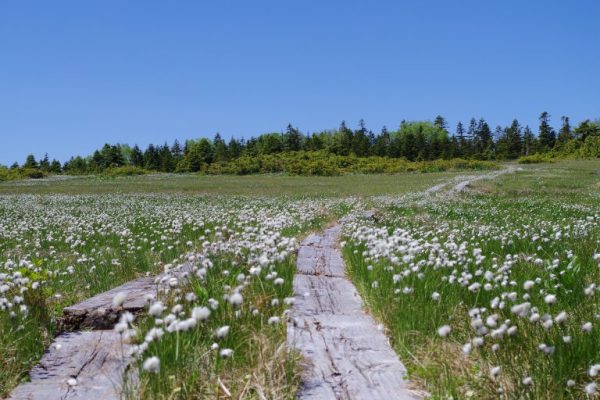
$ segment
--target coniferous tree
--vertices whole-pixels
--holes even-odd
[[[522,153],[523,155],[527,156],[535,152],[535,137],[529,126],[526,126],[523,133],[523,148]]]
[[[232,138],[229,143],[228,148],[229,158],[231,159],[235,159],[239,158],[242,154],[243,150],[243,147],[239,141],[238,141],[234,138]]]
[[[62,169],[60,161],[53,159],[49,167],[49,172],[56,174],[60,174],[62,171]]]
[[[479,158],[492,158],[493,140],[492,133],[486,121],[482,117],[478,122],[474,132],[473,143],[474,150],[478,157]]]
[[[174,158],[169,147],[166,142],[158,149],[160,164],[159,170],[163,172],[174,172],[176,165]]]
[[[353,135],[352,140],[351,150],[354,155],[361,157],[365,157],[369,155],[370,151],[370,142],[367,131],[365,123],[362,118],[359,122],[359,129],[356,130]]]
[[[572,139],[572,135],[571,128],[569,121],[569,117],[565,116],[560,117],[562,121],[562,125],[557,138],[557,146],[563,146],[569,141]]]
[[[465,155],[469,157],[471,157],[472,156],[474,151],[475,151],[474,144],[476,137],[477,130],[477,126],[478,124],[476,119],[475,118],[471,118],[467,131],[466,135],[467,139],[467,146],[465,150]]]
[[[33,154],[29,154],[26,158],[25,162],[23,166],[24,168],[31,169],[38,169],[39,167],[38,163],[36,160],[34,155]]]
[[[49,158],[47,153],[46,152],[42,160],[40,160],[39,166],[42,171],[44,171],[48,172],[50,168],[50,163]]]
[[[171,152],[175,161],[176,164],[180,162],[183,157],[183,151],[178,140],[176,138],[171,148]]]
[[[439,128],[443,130],[447,131],[447,124],[445,119],[440,115],[439,115],[435,118],[434,123],[434,125]]]
[[[131,157],[131,163],[133,166],[143,168],[144,166],[144,156],[141,150],[138,146],[137,144],[132,148]]]
[[[283,151],[297,151],[301,150],[302,146],[302,135],[298,129],[293,127],[291,123],[286,126],[286,131],[283,138]]]
[[[348,155],[352,152],[353,135],[354,135],[352,130],[348,128],[345,121],[342,121],[340,125],[338,136],[338,144],[336,147],[336,153],[340,155]]]
[[[225,142],[217,131],[213,140],[214,154],[214,160],[217,162],[224,162],[228,161],[229,157],[229,152],[227,146]]]
[[[456,128],[456,133],[455,135],[457,139],[457,156],[462,157],[466,155],[467,151],[467,139],[465,135],[465,130],[463,124],[459,121]]]
[[[506,156],[510,159],[515,159],[519,157],[522,153],[522,140],[521,127],[518,120],[514,119],[510,127],[506,129],[507,148],[507,152]]]
[[[538,136],[540,149],[543,151],[547,151],[554,147],[556,139],[556,135],[554,130],[549,124],[549,120],[550,116],[547,112],[543,112],[540,116],[539,120],[540,120],[539,132]]]
[[[373,147],[373,154],[380,157],[389,156],[390,154],[389,150],[391,141],[389,132],[384,125],[379,135],[375,139]]]
[[[600,135],[600,123],[593,122],[588,119],[580,123],[577,128],[573,132],[576,139],[580,140],[581,142],[585,142],[588,137],[592,136],[596,136]]]
[[[144,168],[153,171],[158,171],[160,168],[160,158],[159,153],[156,148],[153,144],[149,144],[147,148],[144,153]]]

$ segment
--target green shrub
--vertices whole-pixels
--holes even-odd
[[[9,169],[4,167],[0,167],[0,181],[8,181],[24,179],[38,179],[46,177],[47,175],[46,173],[38,169],[31,168],[27,168]]]
[[[44,172],[38,169],[32,168],[25,168],[20,170],[22,171],[20,172],[24,178],[37,179],[41,179],[48,175]]]
[[[104,175],[111,176],[109,177],[125,176],[144,175],[150,172],[140,167],[130,166],[120,166],[122,167],[111,168],[104,171]]]
[[[372,157],[342,156],[328,153],[323,151],[313,152],[298,151],[255,156],[244,156],[231,161],[203,165],[202,172],[209,174],[234,174],[241,175],[265,173],[284,173],[292,175],[304,175],[333,176],[352,173],[370,174],[383,173],[426,172],[434,172],[452,170],[490,169],[497,168],[497,164],[487,161],[454,159],[450,160],[441,160],[412,162],[402,158],[394,158],[371,156]]]
[[[578,156],[585,158],[600,158],[600,136],[588,136],[585,140],[583,144],[578,150]]]

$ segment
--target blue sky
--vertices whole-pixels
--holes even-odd
[[[283,130],[289,121],[306,132],[337,127],[343,118],[353,127],[361,117],[376,132],[384,125],[395,129],[401,120],[433,119],[438,113],[446,117],[453,128],[458,120],[466,121],[471,117],[485,117],[492,126],[509,123],[515,116],[524,124],[537,125],[537,116],[546,109],[557,126],[563,114],[575,121],[600,117],[600,3],[596,1],[258,1],[4,1],[0,2],[0,163],[22,162],[29,152],[39,157],[45,152],[63,161],[73,154],[88,154],[106,142],[144,145],[214,135],[248,137],[265,132]]]

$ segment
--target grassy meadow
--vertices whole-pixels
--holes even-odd
[[[149,301],[146,316],[125,316],[115,329],[134,345],[139,381],[130,398],[213,398],[292,399],[300,383],[298,356],[285,348],[286,314],[293,301],[291,284],[295,269],[295,252],[303,236],[345,215],[343,250],[349,273],[372,312],[383,324],[415,384],[430,392],[433,398],[581,398],[594,397],[600,369],[600,296],[600,161],[572,161],[526,165],[516,173],[474,183],[467,193],[453,193],[446,188],[425,196],[424,189],[486,171],[309,177],[280,175],[216,176],[162,174],[127,177],[63,177],[0,183],[0,396],[4,396],[27,375],[55,334],[62,308],[140,276],[157,274],[187,263],[193,267],[187,281],[175,281]],[[365,220],[362,216],[365,210],[376,209],[376,220]]]
[[[358,219],[346,226],[347,240],[344,250],[351,276],[359,286],[369,306],[384,324],[400,357],[408,366],[410,378],[429,390],[433,398],[571,399],[596,397],[600,364],[600,164],[596,162],[566,162],[537,166],[493,180],[477,182],[469,193],[458,196],[433,196],[418,202],[392,198],[377,199],[379,212],[377,223]]]

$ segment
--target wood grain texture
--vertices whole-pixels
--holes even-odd
[[[159,289],[168,285],[169,279],[185,280],[192,268],[190,264],[185,264],[179,267],[163,273],[155,277],[144,277],[131,281],[71,306],[65,307],[59,325],[60,331],[74,331],[84,329],[112,329],[119,319],[121,314],[126,311],[136,314],[140,313],[148,304],[146,296],[150,295],[156,297]],[[113,299],[119,293],[126,293],[125,303],[120,307],[113,307]]]
[[[130,345],[121,342],[120,335],[112,331],[88,331],[84,332],[69,332],[59,335],[55,340],[40,362],[30,373],[31,381],[20,385],[13,391],[9,399],[14,400],[89,399],[120,399],[122,395],[124,373],[131,359],[128,355],[130,351]],[[69,379],[75,379],[76,385],[72,386],[68,383]]]
[[[380,400],[415,399],[419,397],[408,389],[405,379],[406,371],[389,344],[387,338],[378,328],[373,318],[364,311],[360,297],[354,286],[345,276],[343,259],[337,245],[342,231],[338,224],[327,229],[321,234],[312,234],[304,240],[298,254],[298,272],[294,280],[295,301],[291,314],[291,321],[288,325],[288,344],[300,351],[304,358],[303,384],[297,398],[304,399],[367,399]]]

